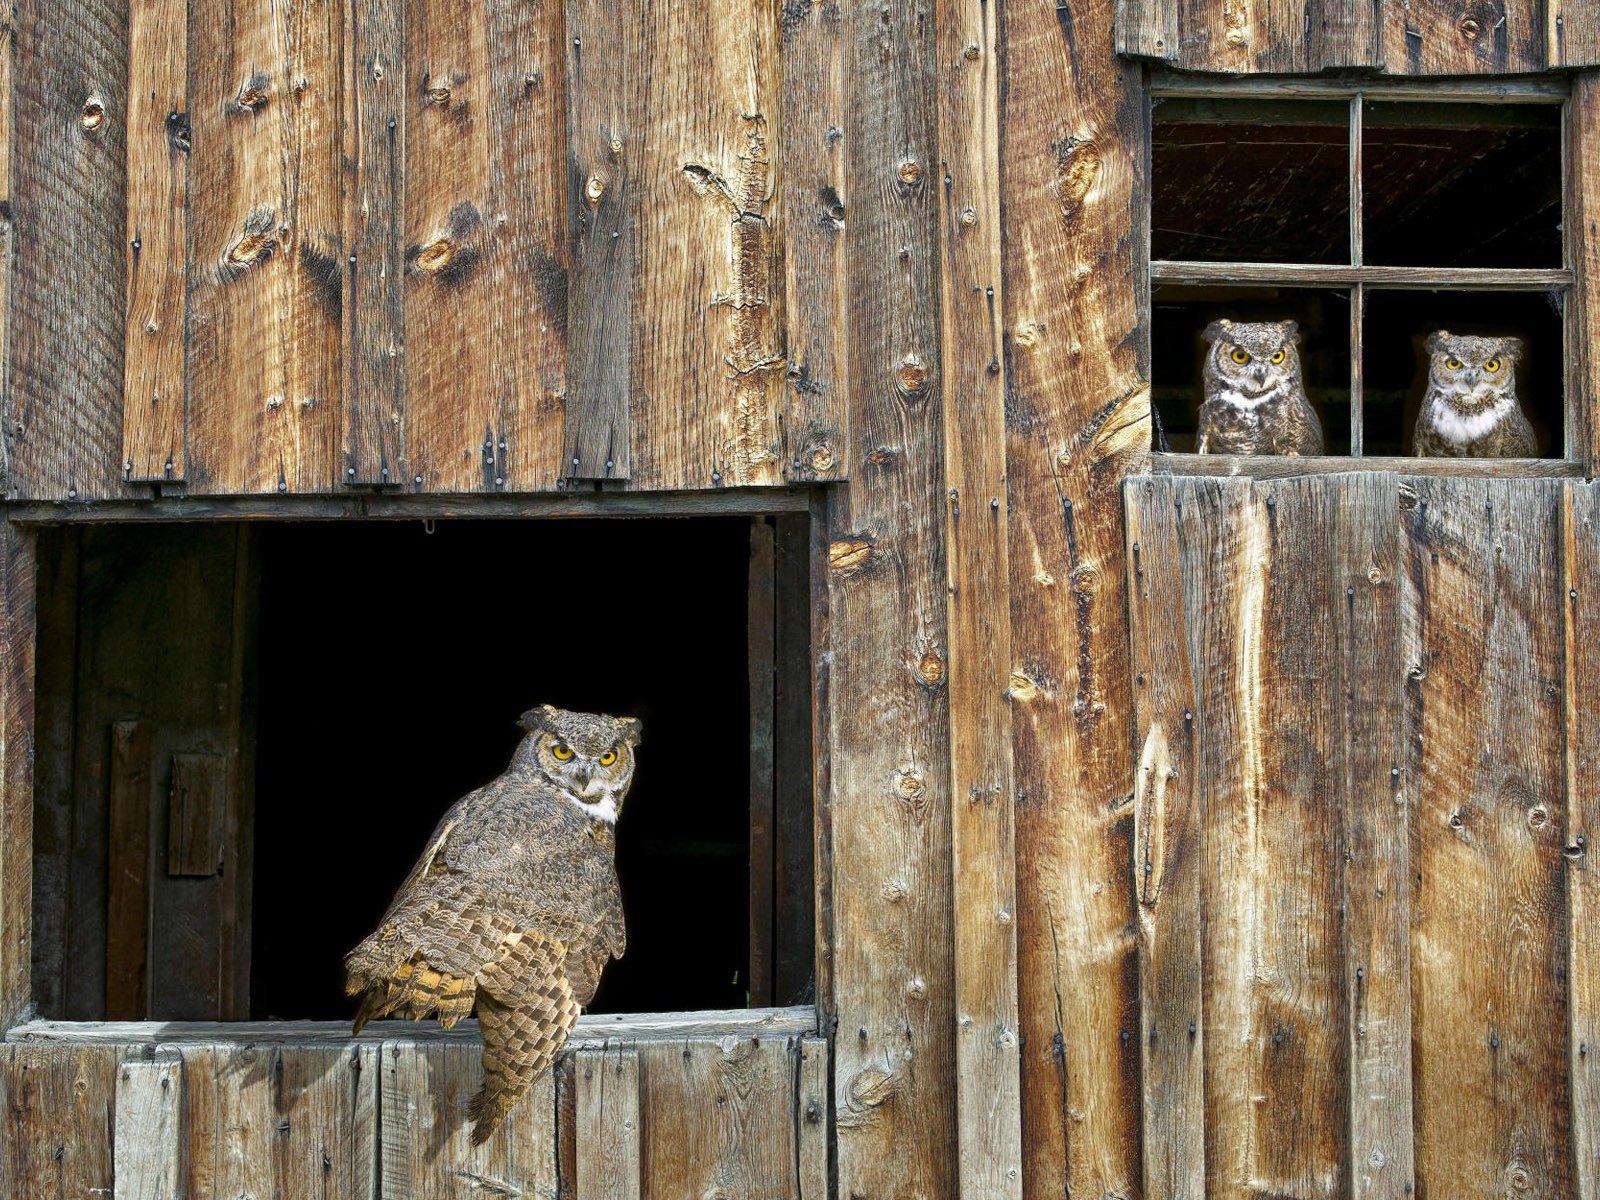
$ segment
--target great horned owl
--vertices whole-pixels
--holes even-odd
[[[1236,323],[1225,319],[1212,322],[1202,335],[1210,344],[1203,370],[1205,398],[1199,413],[1198,452],[1255,455],[1317,455],[1323,452],[1323,437],[1318,418],[1307,399],[1301,375],[1297,322]]]
[[[481,1023],[485,1082],[471,1105],[474,1143],[482,1143],[555,1058],[583,1006],[593,998],[603,966],[625,950],[624,918],[614,862],[613,829],[634,772],[640,721],[561,710],[545,705],[523,714],[520,723],[527,732],[505,773],[456,802],[443,816],[418,863],[399,889],[376,930],[345,957],[348,994],[363,993],[353,1032],[372,1019],[395,1014],[417,1020],[435,1013],[447,1029],[476,1006]]]
[[[1429,356],[1428,387],[1414,431],[1413,451],[1416,456],[1494,458],[1536,457],[1538,452],[1534,430],[1518,404],[1514,367],[1525,351],[1522,338],[1454,335],[1442,329],[1430,335],[1424,344]]]

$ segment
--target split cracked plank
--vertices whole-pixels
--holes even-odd
[[[183,0],[132,0],[129,11],[130,77],[127,139],[127,249],[128,259],[122,469],[130,480],[182,480],[185,472],[185,381],[184,336],[188,158],[191,144],[187,98],[187,8]]]
[[[5,495],[9,498],[80,500],[125,497],[122,449],[126,220],[121,198],[126,186],[125,142],[128,65],[128,10],[119,0],[89,0],[64,6],[55,0],[16,0],[11,34],[10,191],[13,264],[6,313],[10,340],[5,428]]]
[[[406,8],[405,283],[404,488],[427,492],[551,490],[561,476],[561,418],[566,318],[564,24],[560,5],[459,5],[420,0]]]
[[[954,1037],[947,661],[948,657],[938,279],[939,181],[933,31],[916,3],[892,3],[879,9],[849,8],[842,13],[847,103],[846,173],[852,192],[844,239],[856,304],[848,328],[850,442],[865,456],[848,487],[828,490],[827,648],[827,783],[821,822],[831,830],[831,992],[836,1023],[834,1081],[838,1193],[866,1197],[956,1195]]]
[[[1128,225],[1144,204],[1141,171],[1145,100],[1140,66],[1113,57],[1112,6],[1100,0],[1066,0],[1061,4],[1001,5],[999,129],[1006,156],[1001,185],[1007,436],[1013,744],[1016,821],[1024,1186],[1027,1195],[1135,1195],[1140,1189],[1140,1064],[1135,896],[1131,878],[1133,765],[1122,480],[1145,464],[1149,446],[1149,391],[1135,279],[1145,250]]]
[[[186,135],[192,140],[188,173],[188,308],[186,325],[188,490],[196,494],[319,492],[336,486],[335,440],[344,396],[341,384],[345,233],[348,228],[342,167],[345,15],[332,0],[227,0],[221,10],[194,22],[189,31],[189,79]]]
[[[961,1195],[1021,1198],[1023,1189],[1017,976],[1015,806],[1012,776],[1010,694],[1011,654],[1006,486],[1005,378],[1001,359],[1002,281],[996,13],[984,0],[943,0],[936,5],[940,160],[941,316],[948,631],[952,852],[958,1184]]]
[[[1573,1195],[1569,1108],[1566,879],[1563,818],[1564,638],[1559,481],[1408,478],[1401,495],[1402,651],[1407,676],[1403,714],[1406,800],[1415,812],[1411,937],[1413,1044],[1420,1047],[1414,1081],[1417,1189],[1431,1195],[1510,1193]]]

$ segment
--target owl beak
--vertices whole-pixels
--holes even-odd
[[[1480,379],[1480,371],[1476,368],[1472,368],[1466,374],[1466,380],[1469,386],[1474,387],[1477,385]]]
[[[583,786],[583,791],[587,791],[591,782],[593,774],[593,765],[586,763],[578,769],[578,774]]]
[[[1265,384],[1267,373],[1265,366],[1258,365],[1252,370],[1252,377],[1258,386]]]

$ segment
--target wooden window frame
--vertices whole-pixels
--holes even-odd
[[[1161,260],[1151,258],[1151,204],[1143,206],[1141,238],[1144,272],[1140,295],[1146,358],[1148,362],[1155,284],[1213,285],[1230,283],[1337,288],[1349,293],[1351,454],[1310,457],[1247,456],[1165,452],[1152,448],[1151,470],[1157,474],[1242,475],[1260,478],[1357,470],[1394,471],[1420,475],[1459,475],[1538,478],[1587,476],[1593,452],[1586,439],[1592,424],[1581,420],[1581,405],[1594,402],[1584,394],[1590,348],[1581,323],[1588,285],[1573,228],[1582,173],[1574,159],[1583,149],[1574,134],[1574,90],[1566,78],[1467,81],[1353,80],[1256,77],[1224,80],[1203,79],[1153,67],[1146,72],[1143,174],[1153,194],[1153,108],[1166,99],[1346,100],[1350,109],[1346,127],[1350,134],[1346,182],[1350,199],[1349,264],[1323,264]],[[1559,291],[1563,294],[1562,455],[1556,459],[1451,459],[1363,455],[1362,325],[1367,294],[1378,289],[1424,289],[1432,291]],[[1561,107],[1563,267],[1542,269],[1375,266],[1363,262],[1362,120],[1366,101],[1399,101],[1463,105],[1511,103]]]
[[[0,634],[7,652],[0,659],[0,810],[0,1042],[197,1042],[227,1044],[350,1040],[348,1020],[76,1021],[37,1018],[34,1007],[32,974],[34,677],[37,640],[37,529],[45,525],[273,521],[618,518],[721,516],[809,518],[811,672],[809,735],[814,771],[811,813],[814,995],[808,1003],[784,1005],[779,998],[743,1009],[583,1015],[572,1044],[598,1044],[600,1039],[815,1033],[832,1001],[826,937],[831,920],[831,858],[818,812],[827,754],[820,742],[829,724],[816,718],[826,696],[822,617],[816,605],[817,589],[825,584],[825,496],[819,488],[774,488],[685,493],[578,492],[567,495],[451,497],[388,495],[193,498],[172,495],[155,500],[76,504],[25,502],[0,506]],[[753,755],[751,774],[752,959],[756,952],[756,919],[772,920],[782,879],[773,879],[762,911],[753,875],[773,853],[774,776],[785,752],[781,746],[763,762]],[[798,699],[785,696],[779,683],[750,672],[751,726],[792,716]],[[753,560],[751,612],[776,615],[777,599],[753,586],[762,564]],[[407,1029],[407,1038],[475,1037],[475,1023],[454,1031]],[[393,1037],[394,1031],[379,1029],[373,1037]]]

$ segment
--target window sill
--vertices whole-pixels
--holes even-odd
[[[1247,456],[1176,453],[1151,453],[1149,473],[1155,475],[1219,476],[1265,479],[1305,475],[1362,472],[1386,472],[1403,475],[1506,478],[1584,478],[1588,475],[1583,462],[1558,459],[1458,459],[1374,456],[1370,457],[1325,456],[1313,457],[1283,456]]]
[[[432,1021],[418,1022],[387,1020],[373,1022],[352,1039],[349,1021],[171,1022],[79,1022],[36,1020],[17,1025],[5,1034],[4,1042],[30,1044],[133,1044],[328,1045],[352,1042],[373,1043],[398,1039],[438,1041],[475,1041],[479,1037],[478,1022],[466,1019],[447,1032]],[[598,1045],[609,1039],[641,1041],[724,1035],[781,1037],[816,1033],[818,1026],[816,1010],[812,1005],[780,1008],[719,1010],[674,1013],[581,1015],[567,1047]]]

